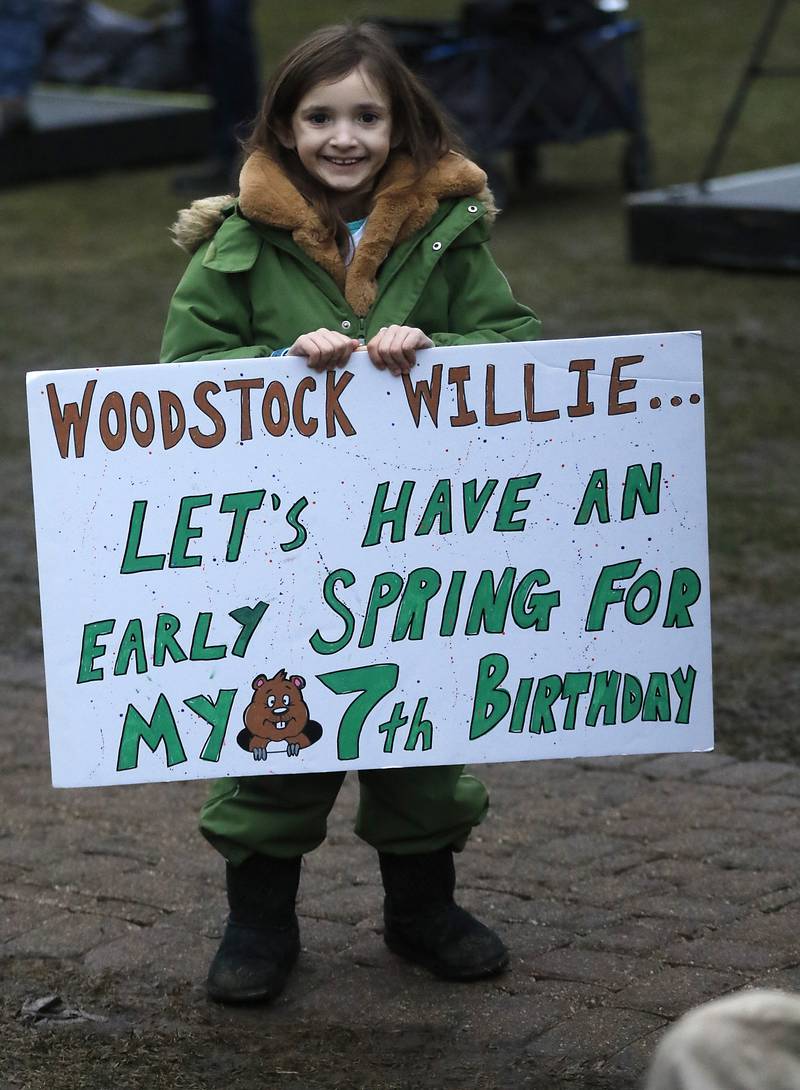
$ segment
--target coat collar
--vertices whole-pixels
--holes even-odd
[[[346,267],[335,242],[317,215],[274,160],[259,152],[249,157],[241,171],[239,206],[241,214],[252,222],[290,232],[296,245],[331,276],[356,314],[365,317],[377,297],[377,273],[393,248],[424,227],[437,212],[441,199],[474,196],[486,206],[487,215],[493,218],[497,213],[483,170],[454,151],[443,157],[420,179],[409,157],[395,156],[380,180],[365,231],[350,265]],[[212,197],[193,202],[191,208],[181,211],[172,231],[177,244],[191,253],[215,233],[227,214],[234,210],[234,197]]]
[[[241,173],[239,207],[246,218],[257,223],[290,231],[296,244],[334,279],[354,312],[360,316],[367,315],[377,295],[376,277],[380,267],[394,247],[425,226],[436,212],[442,199],[476,195],[483,198],[493,213],[494,208],[483,171],[463,156],[453,153],[444,156],[420,179],[408,156],[396,156],[380,179],[364,233],[350,265],[346,267],[335,241],[323,225],[313,207],[307,203],[276,162],[262,153],[256,153],[247,160]]]

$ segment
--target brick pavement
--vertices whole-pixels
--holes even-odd
[[[513,950],[513,968],[495,981],[460,987],[440,982],[390,956],[380,938],[381,893],[374,856],[349,830],[355,807],[355,779],[349,778],[332,817],[329,840],[304,866],[300,904],[303,955],[286,995],[268,1010],[231,1012],[205,1005],[201,984],[225,914],[221,864],[194,832],[195,814],[206,787],[201,783],[64,791],[50,788],[42,689],[33,675],[18,681],[6,704],[0,736],[0,964],[10,976],[15,1006],[23,1000],[27,969],[40,987],[94,989],[94,1014],[111,1014],[123,1034],[136,1022],[137,1006],[167,993],[178,1016],[202,1009],[210,1024],[250,1033],[255,1019],[268,1026],[313,1026],[318,1034],[381,1035],[432,1048],[465,1085],[558,1085],[570,1077],[587,1085],[634,1086],[667,1023],[698,1002],[752,985],[800,986],[800,877],[795,864],[800,841],[800,774],[795,766],[770,762],[741,763],[723,755],[677,755],[486,766],[479,770],[493,793],[493,813],[459,861],[461,900],[504,934]]]

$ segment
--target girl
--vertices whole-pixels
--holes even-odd
[[[540,325],[531,311],[517,302],[485,246],[494,209],[484,173],[455,150],[455,140],[437,106],[377,29],[365,24],[324,28],[299,45],[274,73],[248,146],[238,196],[196,202],[175,225],[178,242],[196,251],[171,303],[162,350],[163,362],[291,355],[316,370],[342,366],[362,346],[375,366],[396,375],[409,371],[418,348],[536,338]],[[448,979],[467,980],[494,974],[507,966],[508,952],[499,937],[454,902],[453,852],[462,850],[472,827],[483,819],[489,801],[484,786],[457,766],[359,772],[361,796],[355,832],[378,850],[384,890],[385,941],[392,950]],[[220,780],[202,811],[201,831],[226,859],[230,917],[208,977],[209,996],[224,1003],[263,1000],[279,995],[300,949],[295,904],[302,855],[320,845],[344,772]]]

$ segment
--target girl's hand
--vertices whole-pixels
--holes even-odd
[[[380,330],[368,343],[366,347],[373,364],[380,369],[388,368],[393,375],[407,374],[415,362],[417,350],[433,347],[433,342],[420,328],[395,325],[391,325]]]
[[[289,349],[288,354],[305,356],[309,367],[319,371],[344,366],[348,361],[354,349],[358,347],[359,342],[336,331],[321,328],[315,331],[300,336]]]

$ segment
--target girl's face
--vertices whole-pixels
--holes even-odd
[[[368,198],[377,175],[387,160],[391,147],[392,122],[389,102],[383,89],[359,66],[338,81],[315,84],[301,99],[291,119],[291,132],[286,134],[285,145],[295,149],[303,165],[310,175],[332,192],[340,213],[346,218],[358,217],[368,212]]]

